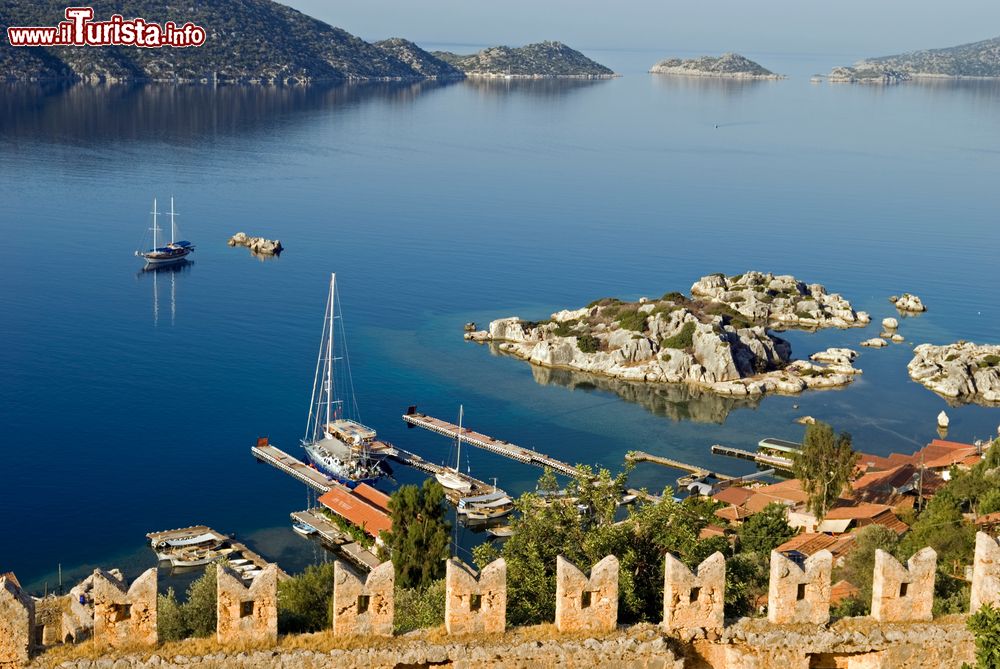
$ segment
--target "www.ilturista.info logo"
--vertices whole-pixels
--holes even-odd
[[[95,11],[90,7],[69,7],[65,9],[66,20],[53,27],[7,27],[8,42],[14,47],[29,46],[133,46],[146,48],[202,46],[206,39],[206,31],[203,27],[187,22],[180,26],[171,21],[160,24],[139,18],[125,19],[119,14],[112,15],[109,21],[92,21]]]

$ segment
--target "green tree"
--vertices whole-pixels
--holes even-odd
[[[976,669],[994,669],[1000,666],[1000,610],[986,603],[982,608],[967,619],[967,627],[973,634],[975,638]],[[963,669],[970,666],[965,664]]]
[[[899,542],[898,534],[884,526],[873,524],[860,529],[855,534],[854,547],[846,557],[842,567],[838,570],[835,578],[847,580],[859,589],[855,604],[849,606],[852,615],[867,615],[870,607],[876,550],[880,549],[895,555]]]
[[[808,508],[821,520],[841,494],[853,473],[859,457],[851,448],[851,436],[845,432],[835,435],[832,426],[823,422],[818,421],[806,428],[802,450],[794,456],[794,474],[802,483],[803,490],[808,494]]]
[[[787,523],[787,509],[784,505],[775,502],[767,505],[764,509],[748,518],[737,530],[741,551],[756,553],[769,559],[770,552],[796,534],[796,530]]]
[[[392,531],[383,534],[387,555],[394,565],[396,585],[403,588],[426,587],[436,580],[443,578],[450,545],[450,524],[445,517],[444,494],[442,486],[434,479],[426,479],[421,487],[410,485],[401,486],[390,498],[389,507],[391,513]]]
[[[283,633],[292,633],[313,632],[329,628],[331,624],[332,599],[334,584],[334,563],[329,563],[308,566],[300,575],[278,582],[278,618],[279,630]]]
[[[207,566],[205,573],[191,584],[187,590],[185,603],[180,607],[186,627],[194,637],[205,637],[215,634],[217,617],[217,572],[215,563]]]
[[[974,550],[975,528],[964,518],[962,510],[963,503],[953,495],[949,487],[945,486],[935,496],[918,516],[900,545],[898,554],[908,557],[926,546],[930,546],[938,553],[938,569],[946,573],[959,574],[963,565],[970,562]]]
[[[173,588],[169,588],[166,594],[160,594],[157,598],[157,628],[160,641],[177,641],[188,637],[191,631],[187,624],[181,605],[178,601]]]

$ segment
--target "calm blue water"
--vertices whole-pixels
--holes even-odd
[[[234,533],[292,570],[322,556],[287,529],[288,513],[306,505],[304,488],[251,458],[249,448],[261,434],[294,453],[303,432],[329,272],[338,272],[361,416],[389,440],[441,462],[450,450],[445,439],[406,428],[399,417],[409,403],[448,418],[464,403],[469,426],[571,460],[617,468],[626,450],[641,449],[736,473],[748,471],[748,463],[710,457],[713,442],[751,448],[762,436],[800,437],[794,417],[808,413],[853,433],[856,447],[870,452],[911,451],[935,436],[934,417],[947,403],[907,378],[910,342],[997,341],[997,177],[1000,166],[1000,85],[980,82],[876,88],[811,85],[807,77],[856,55],[782,56],[751,54],[793,79],[752,84],[654,78],[643,71],[665,53],[591,52],[627,76],[611,81],[344,87],[300,90],[169,88],[39,89],[10,86],[0,92],[0,228],[5,249],[0,267],[0,394],[2,430],[0,571],[11,569],[34,588],[52,587],[59,562],[70,579],[98,565],[137,568],[153,563],[143,535],[150,530],[204,523]],[[684,289],[703,274],[751,269],[790,273],[842,293],[878,320],[895,313],[886,297],[906,290],[920,294],[931,310],[901,323],[908,343],[861,354],[862,377],[846,390],[767,398],[752,406],[654,389],[625,388],[626,402],[609,382],[547,373],[462,340],[462,323],[513,315],[535,318],[606,295],[633,298]],[[133,253],[147,225],[151,197],[176,197],[180,229],[199,246],[192,265],[177,273],[141,274]],[[516,493],[531,488],[540,471],[475,450],[467,454],[474,473]],[[966,440],[994,434],[1000,415],[994,407],[949,408],[952,438]],[[855,346],[878,331],[872,328],[789,336],[800,357],[831,345]],[[224,242],[238,230],[282,239],[288,251],[264,263]],[[645,465],[634,472],[633,483],[661,489],[678,473]],[[420,479],[396,468],[401,483]]]

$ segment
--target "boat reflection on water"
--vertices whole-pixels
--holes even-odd
[[[174,324],[176,316],[176,305],[177,275],[191,271],[194,265],[194,261],[184,259],[167,265],[147,265],[136,273],[137,280],[144,280],[151,276],[153,288],[153,319],[154,325],[159,325],[160,309],[160,292],[159,283],[169,281],[169,294],[170,324]]]

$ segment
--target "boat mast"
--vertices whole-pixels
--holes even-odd
[[[153,216],[153,224],[152,228],[153,236],[153,249],[158,248],[158,240],[157,233],[158,229],[157,218],[157,214],[158,214],[156,205],[157,205],[156,199],[154,196],[154,207],[152,212]]]
[[[329,425],[330,421],[330,408],[332,400],[332,379],[333,357],[334,353],[333,348],[334,313],[335,303],[335,273],[332,273],[330,285],[328,333],[326,379],[326,421],[325,425]]]
[[[174,200],[172,195],[170,201],[171,208],[170,212],[171,228],[171,244],[175,243],[175,228],[174,215],[175,217],[174,208]]]
[[[460,405],[460,409],[457,438],[457,450],[456,465],[454,471],[459,474],[460,464],[461,442],[462,425],[464,410],[463,405]]]

